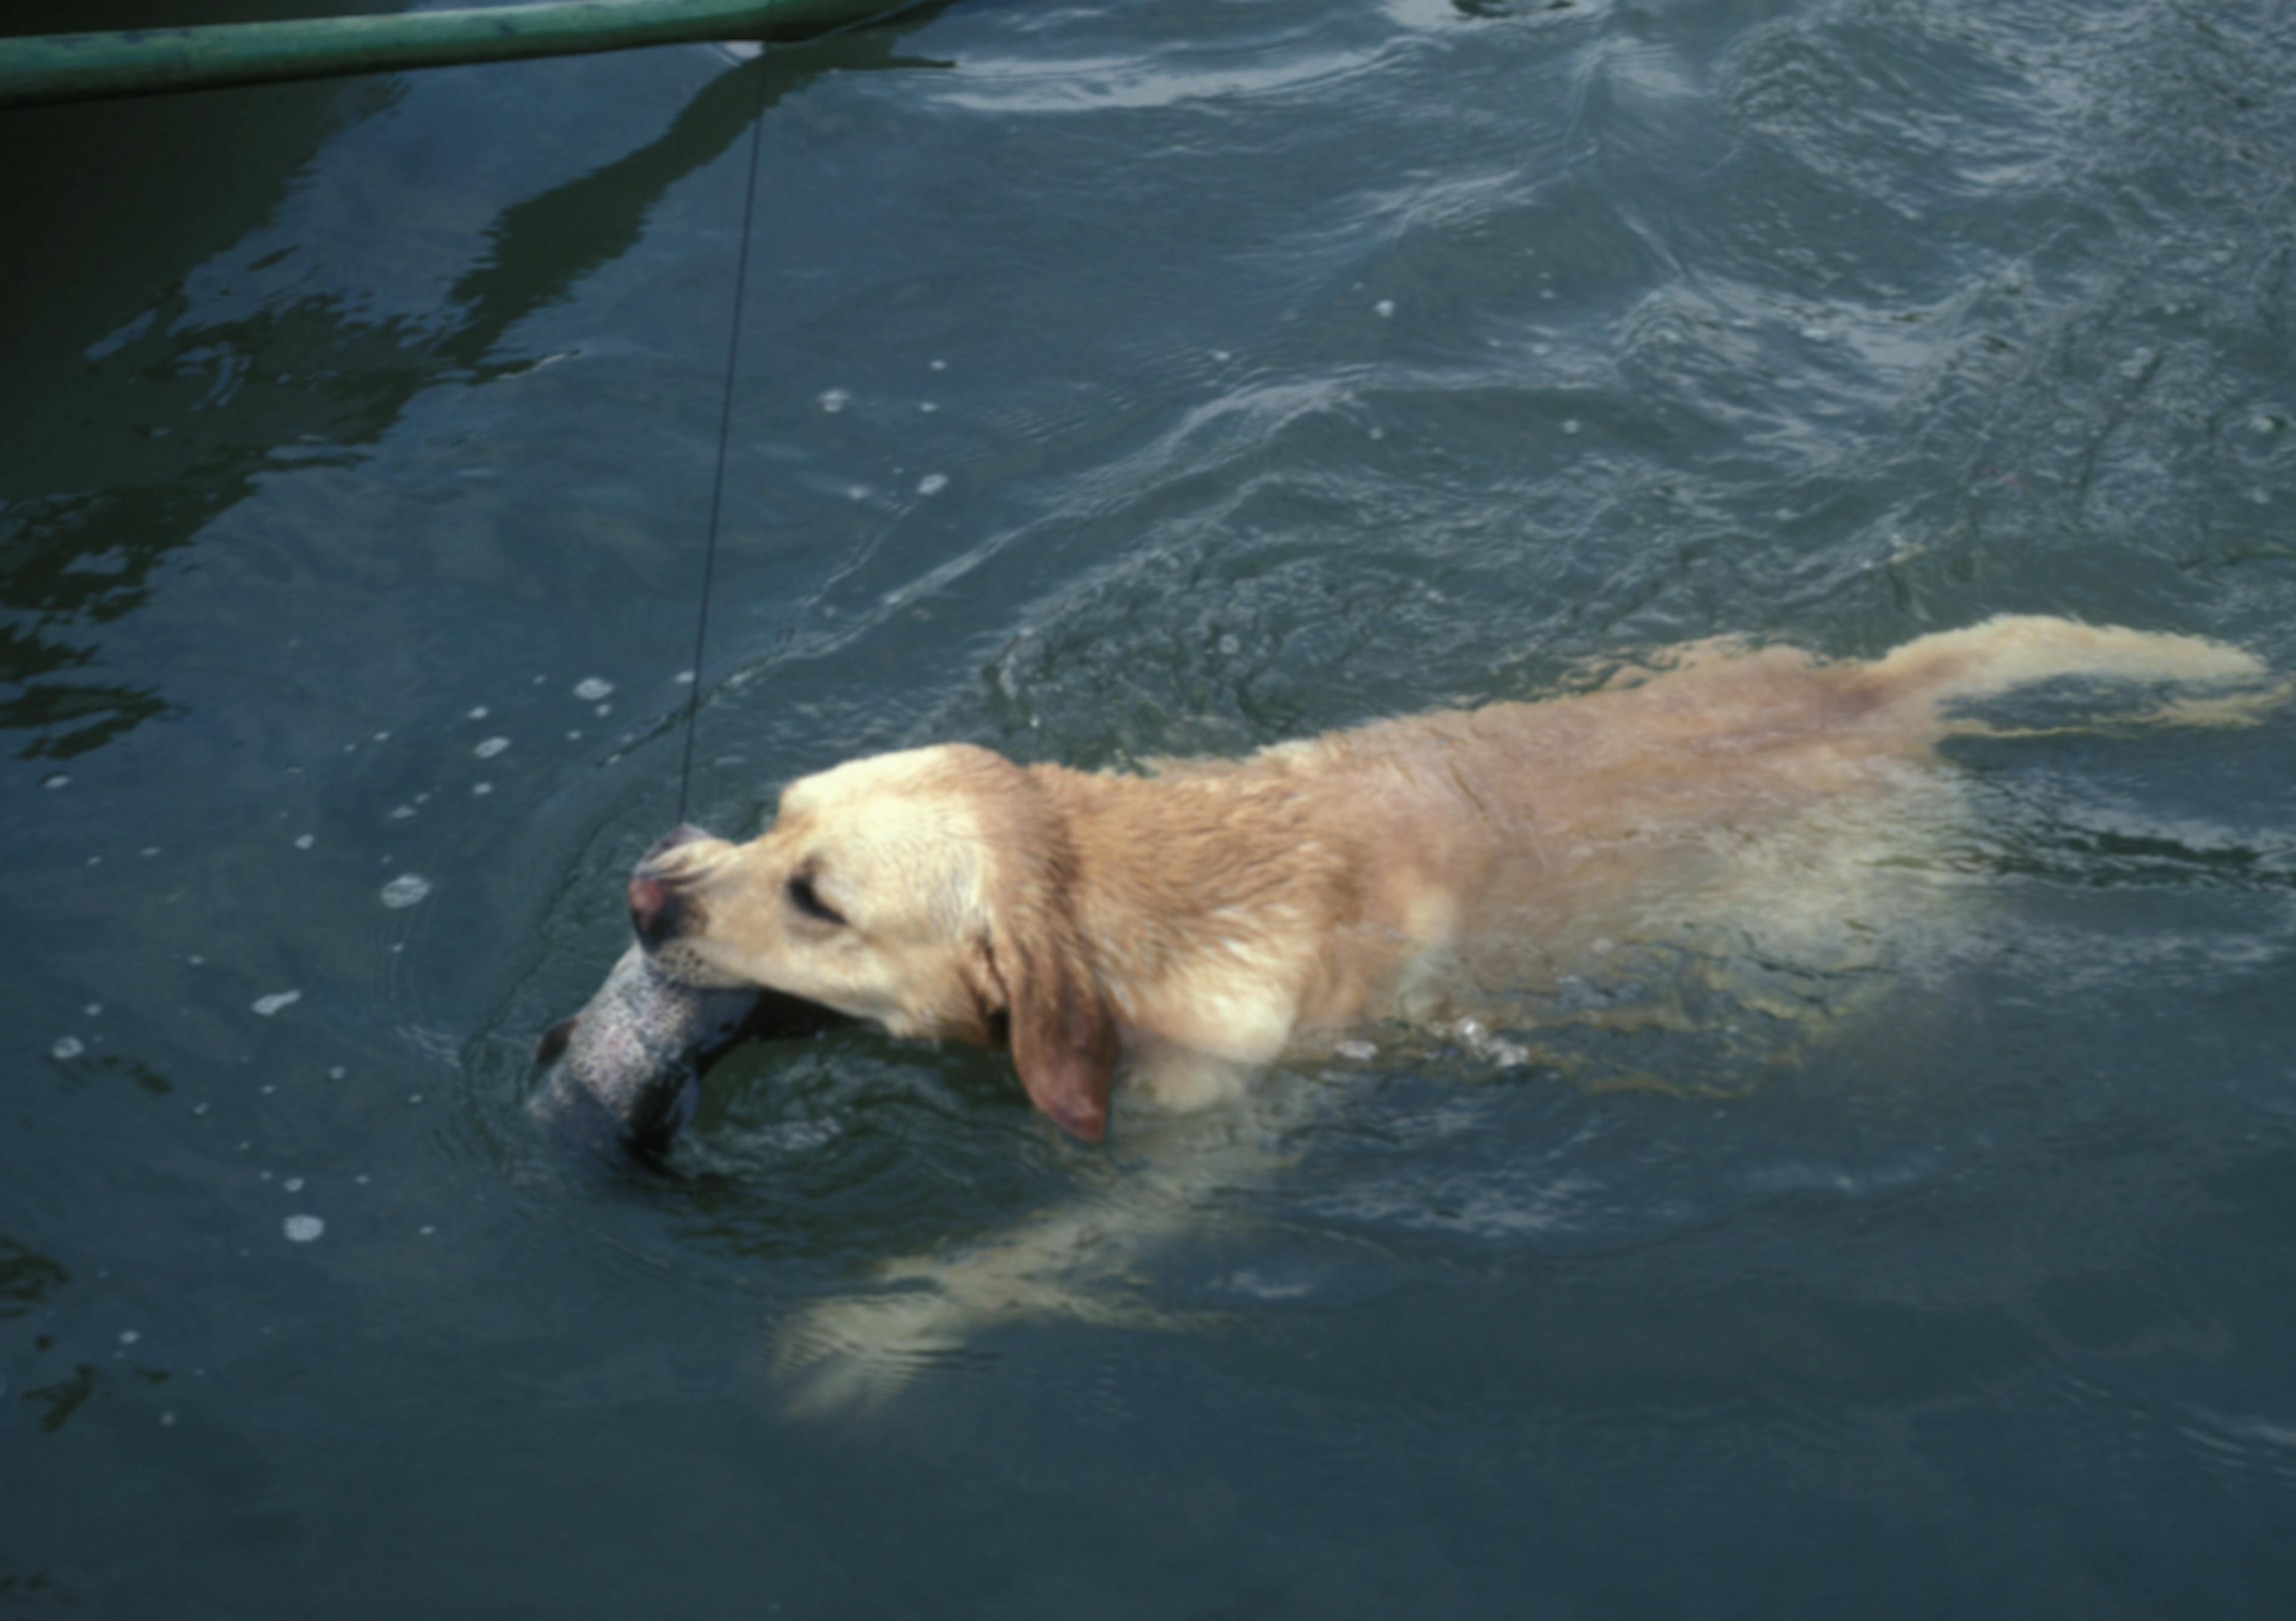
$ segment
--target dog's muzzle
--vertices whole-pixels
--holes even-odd
[[[663,870],[663,858],[678,847],[709,837],[705,831],[690,824],[679,824],[647,851],[628,880],[626,891],[633,929],[639,940],[650,950],[681,933],[692,919],[693,903],[685,889],[687,880],[674,870]]]

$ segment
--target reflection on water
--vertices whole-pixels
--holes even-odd
[[[69,1275],[61,1265],[0,1234],[0,1316],[17,1316],[45,1300],[51,1290],[69,1281]]]
[[[68,385],[153,424],[100,488],[53,488],[57,463],[37,436],[0,463],[0,728],[25,733],[23,757],[63,758],[100,747],[172,708],[160,691],[70,677],[97,663],[101,642],[86,634],[131,613],[146,600],[153,569],[282,468],[350,465],[394,427],[415,395],[447,381],[472,387],[537,365],[543,357],[504,346],[506,334],[636,243],[649,212],[678,181],[713,162],[742,131],[816,72],[802,53],[774,53],[710,78],[659,136],[610,164],[503,208],[472,247],[475,259],[436,307],[411,316],[373,316],[357,291],[305,290],[294,245],[263,250],[220,271],[283,289],[233,319],[210,315],[192,284],[215,285],[226,307],[247,301],[211,263],[194,266],[157,302],[89,347]],[[848,49],[837,65],[844,71],[932,66],[894,54],[890,35],[873,33]]]

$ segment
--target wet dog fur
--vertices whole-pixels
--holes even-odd
[[[1147,776],[1018,765],[978,746],[945,744],[857,760],[790,784],[767,831],[739,844],[682,830],[649,855],[627,886],[634,923],[660,970],[689,985],[765,987],[913,1036],[1004,1046],[1036,1108],[1078,1139],[1101,1138],[1119,1082],[1182,1109],[1233,1096],[1269,1060],[1366,1021],[1439,1018],[1487,991],[1549,980],[1595,954],[1737,911],[1844,905],[1838,875],[1887,854],[1898,808],[1928,803],[1940,780],[1932,749],[1950,732],[1983,729],[1962,710],[1967,701],[2066,676],[2254,687],[2266,673],[2248,653],[2198,639],[2021,616],[1919,638],[1875,660],[1823,661],[1790,647],[1702,642],[1587,693],[1379,722],[1233,759],[1168,763]],[[1847,864],[1797,863],[1796,843],[1862,844]],[[2238,718],[2166,700],[2152,718]]]

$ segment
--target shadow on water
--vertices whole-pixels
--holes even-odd
[[[339,292],[308,293],[225,320],[202,320],[193,280],[229,238],[189,241],[172,284],[129,319],[99,306],[86,326],[59,322],[16,393],[0,451],[0,730],[20,735],[19,757],[61,759],[88,752],[173,711],[161,690],[102,679],[101,644],[88,633],[131,614],[147,600],[157,568],[283,464],[349,463],[389,432],[417,394],[440,382],[480,382],[523,372],[536,363],[504,346],[507,333],[637,244],[651,212],[675,184],[720,158],[759,116],[820,74],[941,65],[893,53],[893,25],[799,50],[779,49],[711,78],[656,139],[610,163],[502,209],[483,234],[484,250],[433,313],[373,318]],[[233,180],[234,231],[259,225],[310,175],[326,142],[397,103],[404,91],[389,80],[338,96],[300,86],[249,99],[286,126],[261,143],[254,174]],[[21,308],[86,307],[57,281],[78,274],[90,244],[43,240],[37,259],[10,273],[11,300]],[[43,219],[79,202],[71,183],[25,163],[0,184],[0,214]],[[176,124],[179,107],[95,110],[108,122],[99,133],[82,108],[59,110],[70,151],[83,131],[113,145]],[[105,451],[85,443],[86,430],[131,392],[147,402],[135,445]],[[113,252],[148,255],[152,245],[117,221],[78,233],[118,236]],[[50,466],[100,469],[106,476],[80,489],[46,487]],[[243,149],[226,142],[218,162],[238,163]],[[234,92],[188,98],[225,107]]]

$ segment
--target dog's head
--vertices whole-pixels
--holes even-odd
[[[989,750],[953,744],[857,760],[789,785],[768,831],[739,846],[683,827],[648,853],[627,884],[636,930],[662,973],[689,985],[765,987],[881,1024],[892,1034],[1007,1044],[1031,1101],[1066,1131],[1090,1142],[1102,1136],[1118,1044],[1117,1025],[1077,921],[1077,858],[1059,814],[1031,774]]]

